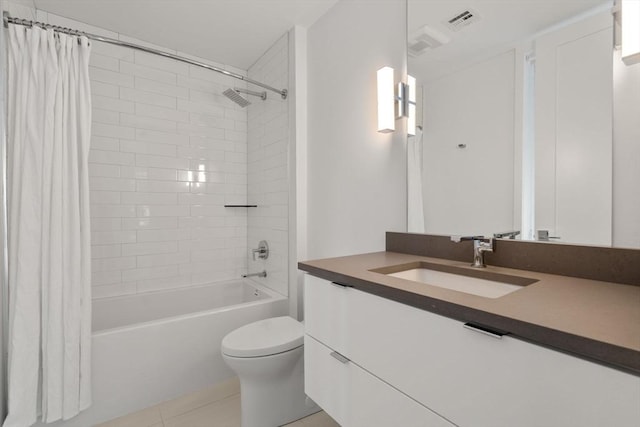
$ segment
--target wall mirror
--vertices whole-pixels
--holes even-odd
[[[514,1],[484,0],[408,0],[408,73],[417,79],[417,135],[408,137],[408,231],[435,234],[486,235],[517,230],[519,239],[640,248],[640,144],[640,64],[628,66],[622,62],[615,41],[619,25],[614,2],[599,0]]]

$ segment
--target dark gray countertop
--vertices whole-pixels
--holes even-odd
[[[393,252],[378,252],[366,254],[299,262],[299,268],[315,276],[339,283],[350,285],[359,290],[465,322],[473,322],[492,328],[508,332],[512,336],[612,366],[640,376],[640,286],[628,285],[500,267],[487,266],[486,272],[530,278],[538,281],[517,291],[498,298],[487,298],[377,273],[370,270],[414,262],[425,262],[472,270],[469,263]]]

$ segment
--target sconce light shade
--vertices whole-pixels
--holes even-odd
[[[378,107],[378,132],[386,133],[395,131],[395,104],[394,81],[394,70],[390,67],[383,67],[377,71],[377,85]]]
[[[621,0],[621,12],[622,50],[621,55],[625,64],[630,65],[640,63],[640,0]]]
[[[416,79],[412,76],[408,75],[408,114],[407,131],[408,135],[413,136],[416,134]]]

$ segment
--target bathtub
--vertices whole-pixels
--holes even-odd
[[[50,424],[36,424],[42,426],[87,427],[221,382],[236,375],[225,365],[220,352],[221,339],[229,332],[247,323],[266,318],[288,314],[288,299],[259,284],[246,279],[216,283],[183,289],[93,300],[93,340],[92,357],[93,405],[72,420]]]

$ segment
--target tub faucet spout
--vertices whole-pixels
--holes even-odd
[[[265,278],[267,277],[267,273],[266,270],[262,270],[264,271],[256,273],[244,274],[242,276],[243,278],[254,277],[260,277]]]

